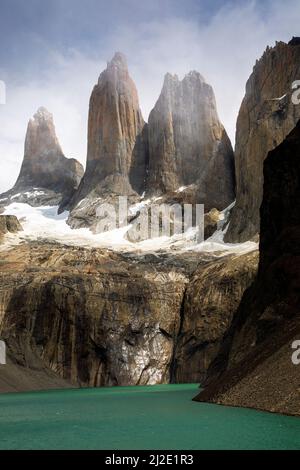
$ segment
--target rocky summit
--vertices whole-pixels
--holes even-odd
[[[133,192],[129,180],[129,174],[132,169],[137,138],[143,130],[144,122],[139,106],[138,94],[134,83],[129,74],[125,56],[117,52],[108,64],[106,70],[101,73],[97,84],[94,88],[90,99],[88,131],[88,150],[86,171],[75,200],[85,197],[93,191],[98,195],[115,193],[119,195],[127,195]]]
[[[228,405],[252,407],[270,411],[300,415],[299,375],[299,365],[292,360],[294,341],[298,341],[300,336],[299,308],[300,300],[300,122],[283,143],[269,153],[264,165],[264,190],[261,211],[260,259],[258,273],[252,286],[245,292],[239,308],[234,316],[230,329],[217,357],[209,369],[207,387],[197,398],[202,401],[210,401]]]
[[[24,156],[19,176],[13,188],[9,191],[1,196],[1,204],[6,205],[11,199],[15,202],[27,202],[32,205],[53,204],[60,204],[65,207],[77,188],[83,175],[83,168],[81,164],[73,158],[69,159],[65,157],[57,138],[52,114],[42,107],[41,107],[29,122],[26,135]]]
[[[139,105],[138,94],[134,83],[129,74],[125,56],[120,53],[116,53],[100,76],[97,84],[94,88],[90,99],[88,129],[88,148],[86,170],[79,188],[72,201],[72,210],[69,222],[72,227],[92,225],[95,217],[95,206],[100,198],[108,200],[113,203],[116,196],[129,196],[131,201],[136,201],[138,196],[136,189],[141,191],[144,181],[147,150],[147,136],[144,130],[145,125]]]
[[[149,176],[147,182],[147,193],[167,193],[175,191],[180,187],[193,186],[193,191],[195,202],[204,203],[206,212],[213,208],[221,210],[228,206],[234,199],[234,158],[230,141],[223,126],[219,121],[213,89],[198,72],[192,71],[181,81],[175,76],[168,73],[165,77],[163,88],[159,98],[149,117],[148,131],[149,147]]]
[[[229,227],[225,237],[226,242],[243,242],[252,238],[259,230],[259,209],[262,201],[263,189],[263,163],[269,152],[282,142],[295,126],[300,118],[300,105],[295,105],[292,100],[292,85],[294,81],[299,80],[300,74],[300,45],[299,38],[294,38],[289,44],[278,42],[275,47],[268,47],[261,58],[256,64],[246,86],[246,93],[240,108],[237,122],[235,158],[236,176],[236,204],[232,212]]]
[[[162,91],[158,100],[150,115],[148,124],[144,123],[140,109],[136,88],[129,75],[125,57],[118,52],[101,75],[90,99],[87,166],[84,177],[78,190],[73,199],[69,223],[74,228],[94,225],[96,208],[100,201],[114,203],[116,195],[128,195],[130,204],[139,202],[143,193],[147,198],[164,196],[163,203],[171,202],[176,198],[178,203],[203,203],[207,212],[213,208],[224,210],[234,199],[235,193],[233,152],[230,141],[218,117],[213,90],[198,72],[190,72],[181,82],[177,76],[166,75]]]

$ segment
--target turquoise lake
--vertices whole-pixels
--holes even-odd
[[[217,449],[300,449],[300,418],[284,416],[247,409],[235,408],[193,402],[192,398],[200,391],[196,384],[190,385],[170,385],[63,390],[0,395],[0,449],[108,449],[112,450],[137,449],[166,449],[170,450]]]

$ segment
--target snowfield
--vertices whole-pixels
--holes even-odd
[[[24,203],[13,203],[6,207],[2,215],[13,215],[17,216],[24,230],[16,234],[6,234],[5,241],[1,246],[1,250],[14,246],[25,241],[51,241],[74,246],[95,247],[112,249],[118,251],[140,251],[151,252],[160,250],[167,251],[171,250],[182,251],[211,252],[223,252],[245,253],[257,249],[257,243],[252,242],[248,242],[241,244],[224,244],[223,238],[226,231],[223,228],[226,222],[229,211],[232,205],[221,213],[218,230],[214,234],[214,235],[204,242],[196,244],[197,228],[192,228],[182,235],[175,235],[171,237],[161,237],[147,240],[137,243],[132,243],[126,239],[126,233],[130,229],[131,225],[100,234],[94,234],[87,228],[71,229],[67,223],[69,213],[67,211],[59,215],[57,213],[58,206],[51,206],[33,207]]]

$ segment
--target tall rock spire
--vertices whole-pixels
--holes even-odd
[[[128,179],[133,163],[133,156],[137,138],[144,126],[144,122],[139,106],[138,94],[134,83],[129,74],[125,56],[118,51],[101,74],[97,84],[94,88],[90,100],[88,130],[88,147],[86,172],[76,198],[77,202],[93,191],[100,195],[106,193],[126,194],[134,193]],[[137,157],[134,164],[140,164]]]
[[[184,192],[180,192],[181,197],[190,202],[203,203],[207,211],[213,208],[224,209],[234,200],[234,164],[231,144],[224,128],[218,118],[213,90],[198,72],[190,72],[181,82],[177,76],[166,75],[162,92],[149,118],[149,123],[145,124],[140,111],[137,90],[129,75],[126,60],[123,54],[117,52],[100,76],[97,84],[94,88],[90,99],[88,133],[88,147],[86,172],[72,202],[72,209],[69,220],[71,227],[92,226],[95,221],[95,212],[100,198],[114,203],[115,196],[125,195],[130,197],[130,203],[137,202],[138,195],[145,191],[150,195],[162,194],[172,198],[172,193],[182,186],[189,186],[188,198]]]
[[[29,121],[26,134],[24,156],[19,176],[12,191],[16,193],[35,188],[40,188],[53,191],[61,194],[63,199],[71,197],[78,186],[83,175],[83,167],[76,159],[68,159],[64,155],[56,135],[52,114],[41,106],[36,113],[33,118]]]
[[[191,71],[181,82],[176,75],[166,74],[161,94],[149,118],[149,176],[147,184],[148,192],[159,192],[163,193],[175,191],[181,186],[194,185],[195,197],[198,201],[205,204],[205,209],[209,210],[213,207],[223,209],[234,200],[234,191],[233,151],[227,134],[218,117],[214,94],[211,86],[206,83],[199,72]]]

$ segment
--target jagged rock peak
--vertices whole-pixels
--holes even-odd
[[[178,75],[176,74],[172,74],[168,72],[165,74],[164,81],[164,85],[166,85],[170,83],[178,83],[179,81]]]
[[[36,121],[45,120],[52,120],[53,122],[53,116],[45,107],[41,106],[42,107],[39,107],[37,111],[34,115],[32,119],[33,120],[38,120]]]
[[[187,74],[186,74],[182,80],[180,80],[177,74],[166,73],[164,79],[163,89],[170,86],[174,85],[178,85],[183,83],[186,82],[195,82],[206,83],[205,79],[204,78],[199,72],[195,71],[191,71]]]
[[[232,147],[225,130],[218,117],[215,98],[212,87],[206,83],[200,72],[192,71],[179,81],[178,75],[166,74],[160,96],[149,116],[148,130],[149,152],[149,168],[146,191],[150,194],[161,194],[173,192],[182,186],[194,186],[194,202],[205,203],[207,211],[215,207],[221,210],[228,206],[234,199],[234,176]]]
[[[74,192],[77,188],[83,175],[83,167],[78,161],[72,158],[69,159],[65,157],[58,140],[56,133],[52,114],[44,107],[40,107],[34,115],[29,121],[26,135],[23,160],[19,176],[13,188],[5,194],[5,199],[14,196],[14,201],[27,202],[32,205],[39,205],[48,204],[56,205],[62,203],[65,208],[68,201],[72,196]],[[37,199],[37,194],[44,194]],[[40,189],[44,191],[36,191]]]
[[[196,80],[194,81],[199,81],[203,83],[206,83],[206,81],[204,77],[197,71],[193,70],[186,74],[183,80],[185,81]]]
[[[117,52],[108,64],[106,69],[101,73],[99,79],[92,92],[89,107],[87,164],[85,174],[79,189],[73,201],[73,210],[83,198],[89,197],[91,201],[100,196],[123,195],[137,195],[133,189],[129,176],[135,166],[138,170],[137,174],[143,173],[144,162],[145,158],[143,142],[137,142],[145,125],[139,105],[138,93],[134,82],[129,75],[126,58],[122,53]],[[72,210],[71,218],[76,216]]]
[[[289,41],[288,45],[293,46],[299,46],[300,44],[300,37],[294,37]]]
[[[26,135],[24,160],[30,159],[31,160],[35,158],[40,159],[44,157],[53,158],[60,158],[64,156],[56,134],[53,116],[45,107],[40,107],[34,115],[29,121]]]
[[[108,82],[114,83],[118,86],[125,86],[128,82],[132,88],[136,88],[129,74],[126,56],[120,52],[116,52],[112,60],[107,62],[107,68],[99,75],[98,85],[102,85]],[[136,100],[137,98],[137,91],[135,90]]]
[[[283,41],[277,41],[276,40],[275,45],[271,46],[268,45],[259,59],[257,59],[253,68],[253,73],[257,71],[257,67],[261,67],[261,64],[265,61],[270,61],[272,57],[272,55],[277,55],[279,50],[282,54],[283,53],[289,49],[296,46],[300,46],[300,38],[296,37],[294,37],[287,43]]]
[[[179,84],[181,83],[177,74],[172,74],[168,72],[168,73],[165,74],[163,85],[160,96],[165,95],[166,95],[170,92],[176,90]]]
[[[122,53],[117,51],[111,61],[109,61],[107,67],[109,68],[116,67],[120,69],[125,69],[127,70],[128,68],[126,56]]]

